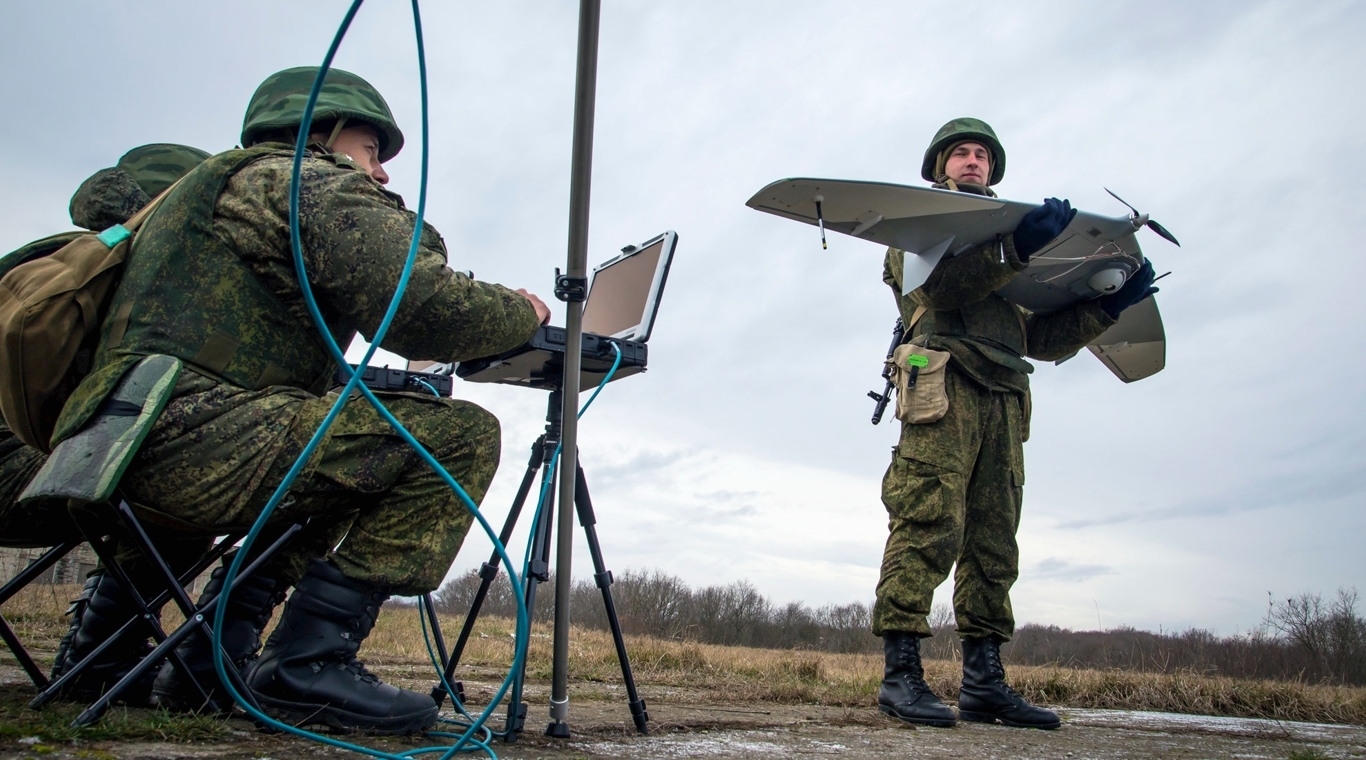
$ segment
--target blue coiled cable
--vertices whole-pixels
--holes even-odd
[[[429,637],[424,605],[418,605],[422,631],[429,658],[438,675],[446,693],[452,695],[452,701],[458,711],[468,719],[474,720],[454,696],[457,692],[445,676],[445,669],[439,663]],[[614,377],[620,366],[622,354],[618,345],[613,340],[610,344],[615,353],[614,362],[591,396],[578,411],[576,417],[581,418],[606,385]],[[535,526],[540,518],[545,504],[551,479],[546,477],[543,482],[533,514],[531,525]],[[522,578],[528,574],[533,537],[529,535],[522,566]],[[507,738],[512,732],[509,725],[504,732],[494,732],[482,726],[487,737]],[[562,445],[558,443],[550,461],[557,462]],[[429,731],[427,735],[438,736],[456,736],[450,733]],[[514,593],[520,595],[522,591],[514,576]],[[457,725],[467,725],[462,722],[445,719],[439,720]]]
[[[615,353],[613,365],[588,400],[578,411],[577,417],[581,418],[605,386],[612,378],[619,368],[622,358],[622,353],[616,342],[612,340],[610,344]],[[536,525],[540,518],[548,493],[551,482],[551,478],[546,478],[542,483],[537,502],[533,515],[532,526]],[[532,547],[532,540],[529,536],[521,570],[524,577],[529,572],[530,558]],[[558,461],[562,446],[562,442],[558,442],[550,461]]]
[[[457,693],[452,684],[447,681],[444,668],[440,666],[428,635],[425,609],[419,604],[419,613],[423,636],[430,660],[437,671],[443,687],[449,695],[453,695]],[[622,358],[622,352],[616,342],[609,342],[615,354],[613,363],[590,397],[577,412],[577,417],[581,418],[619,369]],[[552,479],[546,477],[542,484],[534,511],[531,525],[535,527],[542,514]],[[529,534],[523,559],[521,577],[528,575],[533,541]],[[499,732],[483,729],[491,736],[506,738],[511,732],[510,725],[505,731]],[[452,696],[452,702],[461,713],[472,720],[461,704]],[[557,462],[563,443],[558,443],[550,461]],[[521,595],[522,591],[515,575],[512,579],[515,594]],[[429,731],[428,735],[441,736],[449,736],[450,734]],[[442,719],[442,721],[459,724],[459,722]]]
[[[324,744],[380,758],[398,760],[424,754],[440,752],[445,760],[459,752],[481,750],[496,759],[488,740],[490,733],[483,725],[506,694],[525,659],[529,630],[529,621],[519,578],[512,562],[494,530],[462,487],[360,381],[361,373],[351,370],[325,321],[313,295],[302,253],[299,223],[299,207],[302,161],[315,107],[328,70],[363,0],[353,0],[316,75],[302,118],[292,168],[290,192],[290,241],[295,270],[306,306],[333,358],[350,377],[333,405],[248,532],[225,575],[219,609],[225,610],[232,585],[251,547],[352,394],[359,391],[404,441],[453,489],[489,537],[513,584],[517,613],[513,663],[508,674],[487,707],[450,746],[420,748],[392,754],[322,736],[270,718],[247,702],[228,679],[220,645],[225,614],[215,615],[212,646],[216,674],[238,705],[258,722],[270,727]],[[420,191],[412,239],[395,293],[360,364],[366,367],[388,331],[410,279],[419,247],[427,193],[429,154],[428,99],[425,53],[418,0],[412,0],[421,94],[422,136]]]

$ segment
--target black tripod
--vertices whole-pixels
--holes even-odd
[[[550,578],[549,558],[552,541],[556,472],[556,451],[561,439],[562,387],[557,380],[550,388],[545,431],[533,444],[526,472],[499,535],[500,542],[507,545],[539,471],[542,487],[546,489],[546,500],[532,528],[532,545],[529,571],[523,580],[525,601],[529,618],[534,613],[538,586]],[[596,520],[581,464],[576,470],[575,507],[589,547],[594,567],[594,579],[601,592],[628,696],[633,721],[639,733],[648,734],[646,704],[637,691],[611,590],[612,574],[605,567],[595,527]],[[498,573],[499,556],[495,551],[479,570],[481,581],[454,648],[445,659],[445,681],[458,691],[463,691],[461,684],[451,681],[489,590]],[[512,743],[523,729],[528,705],[522,701],[525,673],[524,661],[513,682],[507,714],[505,740]],[[433,608],[428,596],[425,601],[438,643],[439,651],[445,652]],[[439,682],[431,694],[440,706],[446,695],[446,689]]]

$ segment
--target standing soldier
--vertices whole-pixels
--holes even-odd
[[[70,200],[69,211],[73,224],[84,229],[60,233],[30,243],[0,259],[0,276],[23,262],[52,254],[82,235],[103,230],[126,221],[210,155],[204,151],[184,145],[158,143],[137,147],[124,154],[114,166],[99,171],[84,181]],[[6,425],[0,422],[0,545],[23,547],[49,547],[80,535],[64,504],[40,499],[18,504],[17,498],[47,459],[42,452],[21,442]],[[95,570],[86,581],[82,594],[71,605],[72,622],[54,660],[53,678],[59,676],[115,632],[137,611],[131,600],[103,571]],[[80,701],[90,701],[123,677],[151,648],[145,637],[125,636],[67,685],[62,696]],[[156,577],[130,553],[125,567],[139,584]],[[175,567],[186,553],[191,563],[200,544],[181,544],[172,547],[166,558]],[[91,609],[90,602],[98,588],[104,588],[100,605]],[[129,701],[138,702],[139,695],[129,694]],[[77,636],[84,620],[85,635]]]
[[[892,288],[911,343],[951,354],[945,377],[949,409],[943,418],[927,424],[905,424],[881,489],[890,525],[873,616],[873,632],[884,639],[885,673],[878,697],[881,711],[908,722],[951,727],[957,718],[924,681],[918,640],[932,634],[927,621],[934,592],[956,563],[953,603],[963,654],[963,676],[957,711],[964,720],[1049,729],[1060,726],[1056,713],[1031,705],[1005,683],[999,648],[1015,631],[1009,591],[1018,574],[1017,534],[1024,481],[1023,442],[1028,438],[1030,358],[1055,361],[1083,347],[1114,324],[1123,310],[1154,293],[1152,265],[1146,262],[1119,291],[1048,314],[1028,314],[995,293],[1025,268],[1030,257],[1064,230],[1075,214],[1068,202],[1051,199],[1024,217],[1013,234],[941,260],[922,287],[901,296],[903,251],[889,249],[882,278]],[[921,174],[937,188],[995,197],[990,187],[1003,179],[1006,155],[992,128],[978,119],[955,119],[940,129],[925,154]]]
[[[212,531],[252,523],[334,403],[335,364],[321,342],[297,280],[290,245],[290,185],[294,144],[317,68],[306,67],[277,72],[260,85],[249,102],[239,149],[213,156],[173,189],[139,232],[106,321],[93,370],[64,408],[54,439],[69,437],[90,420],[126,371],[148,354],[175,355],[185,366],[170,399],[120,483],[129,498],[190,525]],[[248,680],[261,705],[284,720],[385,733],[409,733],[433,724],[438,708],[429,696],[382,683],[355,656],[389,595],[417,595],[437,588],[473,521],[463,503],[362,397],[349,400],[277,512],[282,523],[312,518],[303,532],[234,593],[224,614],[222,646],[230,659],[245,667],[255,655],[261,631],[287,587],[296,587]],[[405,141],[383,97],[359,76],[332,68],[318,99],[301,175],[299,222],[304,261],[319,308],[342,346],[358,333],[374,336],[403,271],[415,220],[398,195],[383,189],[389,178],[382,165],[397,154]],[[409,357],[452,362],[500,352],[526,342],[550,313],[534,295],[474,280],[449,268],[444,243],[434,229],[425,226],[411,280],[382,347]],[[422,394],[388,393],[386,405],[478,503],[494,476],[501,448],[498,419],[472,403]],[[173,667],[165,667],[153,691],[163,705],[196,709],[203,698]],[[177,650],[204,684],[217,684],[209,643],[196,633]],[[221,590],[224,568],[215,569],[204,598]]]

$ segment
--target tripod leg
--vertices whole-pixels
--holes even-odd
[[[579,520],[584,530],[593,563],[595,583],[600,589],[628,695],[629,706],[636,729],[642,734],[648,734],[648,717],[645,702],[638,694],[611,590],[613,579],[611,572],[606,569],[595,527],[596,520],[581,464],[577,469],[575,488],[575,504]]]
[[[438,618],[434,600],[431,593],[425,593],[419,599],[429,624],[437,655],[444,672],[449,666],[450,658],[442,629]]]
[[[481,580],[454,647],[451,651],[448,659],[444,660],[444,672],[445,682],[450,684],[457,692],[455,698],[464,703],[463,684],[452,680],[481,609],[493,582],[497,578],[499,557],[496,550],[491,553],[489,560],[481,565],[479,572]],[[542,434],[533,445],[527,468],[509,512],[499,533],[499,540],[505,547],[510,539],[543,459],[546,439]],[[440,708],[447,694],[443,682],[437,682],[430,693]],[[431,616],[436,629],[436,617],[434,612]]]
[[[546,490],[546,500],[532,528],[532,546],[530,567],[523,581],[525,601],[529,624],[534,618],[535,604],[539,585],[549,579],[549,557],[554,513],[555,461],[544,462],[542,482],[550,481]],[[513,743],[524,727],[528,706],[522,700],[526,670],[525,660],[514,679],[510,694],[504,740]]]

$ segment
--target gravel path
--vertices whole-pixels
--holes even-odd
[[[874,710],[795,705],[709,704],[682,690],[646,689],[652,734],[637,736],[619,689],[603,684],[574,685],[569,719],[574,736],[563,742],[543,737],[546,720],[544,684],[533,684],[527,696],[531,706],[526,732],[518,743],[494,745],[502,758],[811,758],[838,755],[861,758],[1006,758],[1016,760],[1067,758],[1366,758],[1366,727],[1315,724],[1128,711],[1062,709],[1063,728],[1049,732],[969,724],[950,729],[917,728],[886,718]],[[208,742],[150,741],[53,741],[48,737],[15,735],[33,690],[16,669],[0,666],[0,702],[5,710],[0,721],[0,758],[71,758],[117,760],[137,758],[215,760],[299,760],[355,756],[291,737],[262,733],[246,720],[229,720],[225,737]],[[390,751],[406,751],[429,741],[357,739],[360,743]]]

